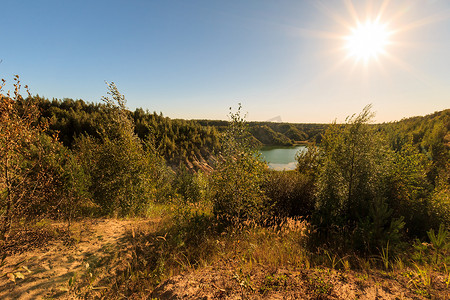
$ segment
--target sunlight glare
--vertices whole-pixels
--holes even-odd
[[[355,57],[358,61],[361,59],[367,62],[368,59],[373,58],[377,58],[379,54],[383,54],[386,53],[385,48],[388,43],[389,32],[387,31],[386,26],[377,22],[372,22],[368,21],[364,24],[359,24],[356,28],[352,29],[351,35],[346,37],[347,42],[346,47],[349,52],[349,56]]]

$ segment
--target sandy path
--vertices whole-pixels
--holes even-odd
[[[106,268],[111,276],[111,266],[105,266],[125,249],[130,246],[125,237],[126,231],[139,224],[139,221],[107,219],[85,222],[79,225],[79,232],[75,236],[75,242],[70,245],[64,245],[63,241],[52,241],[43,249],[36,249],[7,257],[0,268],[0,299],[59,299],[76,298],[73,293],[68,291],[75,285],[71,282],[78,282],[82,280],[91,284],[90,289],[102,288],[94,285],[100,281],[95,279],[96,271],[102,268]]]

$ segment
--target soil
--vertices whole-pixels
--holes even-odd
[[[83,280],[85,288],[94,289],[92,290],[106,288],[96,285],[109,276],[114,275],[114,271],[121,266],[108,266],[108,262],[115,258],[130,246],[125,237],[126,233],[145,221],[106,219],[85,221],[72,225],[70,238],[64,237],[49,240],[44,238],[34,241],[34,247],[21,248],[17,245],[13,248],[19,252],[14,254],[9,248],[8,254],[0,265],[0,299],[76,299],[81,290],[74,292],[75,283]],[[51,224],[57,231],[59,224]],[[106,268],[108,272],[103,272]]]
[[[159,285],[153,292],[150,299],[231,299],[235,300],[242,299],[360,299],[364,300],[387,299],[450,299],[449,290],[443,285],[440,290],[435,290],[429,293],[424,290],[418,290],[409,280],[378,273],[359,273],[351,271],[340,271],[323,268],[296,271],[287,269],[271,270],[267,269],[262,266],[255,266],[248,272],[244,272],[218,264],[217,266],[211,266],[183,275],[173,277]]]
[[[432,290],[421,284],[421,279],[410,272],[383,272],[379,270],[359,271],[345,270],[334,270],[329,268],[289,269],[275,269],[257,264],[243,268],[239,265],[239,260],[220,260],[211,265],[189,270],[181,275],[173,276],[164,281],[152,290],[148,288],[136,294],[125,296],[119,287],[113,295],[104,292],[116,284],[116,278],[120,277],[133,258],[132,239],[141,226],[151,230],[157,226],[159,220],[127,220],[103,219],[79,222],[72,226],[70,238],[64,238],[60,235],[52,239],[49,234],[34,239],[33,247],[22,247],[17,243],[11,248],[2,249],[7,255],[0,264],[0,299],[108,299],[112,297],[118,299],[430,299],[450,299],[447,279],[438,274],[429,273],[434,286]],[[64,225],[53,224],[55,229]]]

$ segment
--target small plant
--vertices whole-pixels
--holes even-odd
[[[415,293],[422,296],[426,297],[430,297],[430,295],[429,291],[431,288],[432,282],[430,269],[424,266],[422,267],[417,264],[414,264],[416,270],[415,272],[411,272],[408,277],[412,277],[413,278],[409,281],[414,285],[415,289]]]
[[[449,288],[450,282],[450,270],[448,269],[446,264],[444,264],[445,270],[445,272],[447,276],[447,278],[445,282],[446,286],[446,288]]]
[[[271,291],[276,290],[283,286],[286,286],[287,282],[286,283],[287,278],[286,275],[276,275],[278,276],[272,275],[267,275],[265,278],[264,282],[259,291],[263,294],[266,294]]]
[[[447,278],[445,281],[445,285],[447,289],[448,289],[448,288],[450,284],[450,271],[448,268],[447,270],[447,265],[443,265],[445,266],[445,271]]]
[[[380,256],[384,266],[385,270],[388,270],[389,268],[389,242],[388,240],[386,247],[382,247],[381,255]]]
[[[317,299],[321,299],[326,295],[331,295],[332,290],[333,286],[330,279],[326,279],[322,276],[319,274],[320,275],[316,275],[309,279],[309,281],[310,287],[317,298]]]
[[[336,254],[332,255],[331,255],[329,251],[325,250],[324,251],[327,256],[329,260],[331,265],[331,269],[333,269],[333,271],[338,263],[337,259],[337,255]]]
[[[248,274],[244,274],[244,273],[241,268],[239,271],[234,274],[233,277],[239,284],[244,290],[249,290],[254,291],[254,289],[251,283],[250,275]]]
[[[356,277],[362,281],[364,281],[368,280],[368,275],[367,273],[363,273],[361,274],[357,274]]]
[[[412,257],[413,260],[419,262],[423,262],[426,257],[427,249],[428,251],[428,246],[426,243],[422,243],[419,239],[416,239],[413,245],[414,249],[414,251]]]
[[[396,257],[398,258],[395,258],[395,263],[396,269],[401,271],[402,270],[405,268],[405,265],[403,261],[400,257]]]
[[[441,224],[438,231],[438,232],[437,236],[432,228],[427,234],[431,242],[432,246],[435,250],[435,254],[434,263],[438,264],[440,256],[445,249],[449,248],[450,244],[447,239],[449,235],[447,230],[445,229],[444,224]]]

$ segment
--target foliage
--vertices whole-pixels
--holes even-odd
[[[429,180],[434,184],[441,170],[445,169],[450,159],[450,110],[448,109],[425,116],[409,118],[397,122],[382,124],[377,126],[388,134],[392,149],[397,151],[401,149],[404,144],[411,143],[429,158],[433,165],[427,171]]]
[[[90,188],[94,201],[100,206],[102,215],[126,215],[139,213],[144,211],[151,200],[155,200],[157,194],[156,190],[157,184],[166,181],[168,175],[164,163],[149,144],[146,148],[134,132],[133,122],[129,117],[125,108],[125,98],[119,92],[115,85],[111,82],[108,86],[108,93],[111,97],[104,97],[106,108],[105,122],[98,124],[100,140],[87,136],[81,137],[77,142],[78,150],[85,167],[90,172],[91,184]]]
[[[444,251],[449,250],[450,246],[450,236],[448,231],[445,227],[442,223],[439,228],[438,232],[436,235],[433,229],[430,229],[427,233],[428,236],[435,251],[435,263],[437,264],[439,263],[439,259],[441,255],[444,256]]]
[[[195,121],[171,119],[155,112],[151,113],[139,108],[132,113],[124,108],[124,112],[133,122],[133,130],[142,141],[153,145],[155,149],[172,167],[177,167],[181,162],[194,169],[202,169],[206,162],[211,164],[210,158],[219,147],[219,135],[216,128],[209,126],[203,126]],[[54,99],[50,101],[35,95],[34,100],[39,104],[43,117],[49,120],[50,130],[56,133],[65,146],[72,148],[77,138],[85,134],[100,140],[99,124],[105,124],[109,119],[108,115],[111,109],[107,103],[87,103],[82,100],[65,99],[61,100]]]
[[[36,217],[61,217],[66,219],[70,223],[73,217],[80,216],[84,208],[89,209],[91,205],[88,192],[89,178],[76,156],[53,137],[43,134],[39,135],[39,141],[41,148],[39,153],[31,149],[32,161],[41,161],[41,168],[52,180],[48,187],[40,186],[35,190],[40,192],[36,202],[29,209],[29,215]]]
[[[307,151],[300,151],[296,157],[297,162],[297,166],[296,170],[301,174],[307,177],[312,181],[316,181],[319,174],[319,169],[322,163],[323,158],[323,154],[320,148],[315,144],[313,143],[307,146]]]
[[[432,215],[435,216],[437,222],[445,224],[446,226],[450,226],[450,161],[444,168],[439,171],[439,175],[436,179],[435,189],[433,191],[431,195],[431,205]]]
[[[250,132],[252,136],[256,137],[259,142],[265,145],[284,145],[288,146],[293,144],[292,140],[291,140],[284,135],[280,133],[275,131],[268,126],[266,125],[255,125],[251,127],[250,128]]]
[[[178,195],[182,200],[184,204],[191,203],[197,203],[202,202],[207,203],[210,199],[210,187],[209,180],[207,175],[201,171],[194,173],[190,172],[185,165],[181,165],[177,171],[173,183],[173,188]]]
[[[213,194],[212,198],[214,211],[215,215],[224,220],[241,222],[240,221],[251,219],[260,220],[264,212],[265,195],[261,187],[264,179],[265,167],[263,163],[258,159],[256,150],[252,148],[250,137],[245,120],[245,116],[241,116],[241,107],[240,104],[236,113],[231,113],[231,107],[229,116],[231,120],[228,128],[224,135],[223,142],[223,159],[219,164],[217,170],[213,173],[212,186]]]
[[[392,160],[391,167],[385,175],[386,187],[385,194],[390,206],[394,211],[394,217],[404,217],[405,224],[411,235],[423,236],[428,229],[433,225],[432,209],[429,199],[432,189],[432,187],[427,178],[427,172],[431,166],[430,162],[426,156],[418,151],[411,143],[405,143],[401,149],[391,154]]]
[[[306,217],[310,216],[314,209],[314,196],[315,190],[314,181],[309,177],[294,171],[268,171],[268,173],[262,187],[265,193],[268,198],[267,205],[270,209],[272,216],[279,218],[301,216]]]
[[[387,243],[379,238],[395,235],[397,239],[398,231],[404,226],[400,219],[392,219],[392,210],[388,208],[384,195],[386,184],[385,176],[388,172],[392,159],[392,155],[387,146],[382,135],[374,130],[368,123],[372,118],[371,107],[367,106],[359,115],[349,117],[346,124],[331,124],[325,133],[321,145],[321,151],[323,151],[323,161],[319,169],[319,175],[317,185],[317,204],[314,222],[320,228],[319,233],[325,233],[328,238],[335,227],[345,235],[349,235],[358,228],[357,240],[359,244],[363,243],[367,250],[375,249]]]
[[[0,86],[0,191],[1,237],[7,237],[15,218],[32,217],[37,204],[43,199],[49,199],[49,203],[45,208],[54,208],[57,204],[50,202],[53,200],[55,179],[52,173],[47,171],[45,166],[46,150],[50,153],[54,151],[52,143],[56,141],[49,141],[50,147],[45,148],[42,140],[46,125],[39,122],[39,112],[34,102],[30,99],[24,99],[20,93],[21,85],[18,76],[15,76],[14,93],[11,97],[9,92],[5,95],[1,94],[5,81]]]

